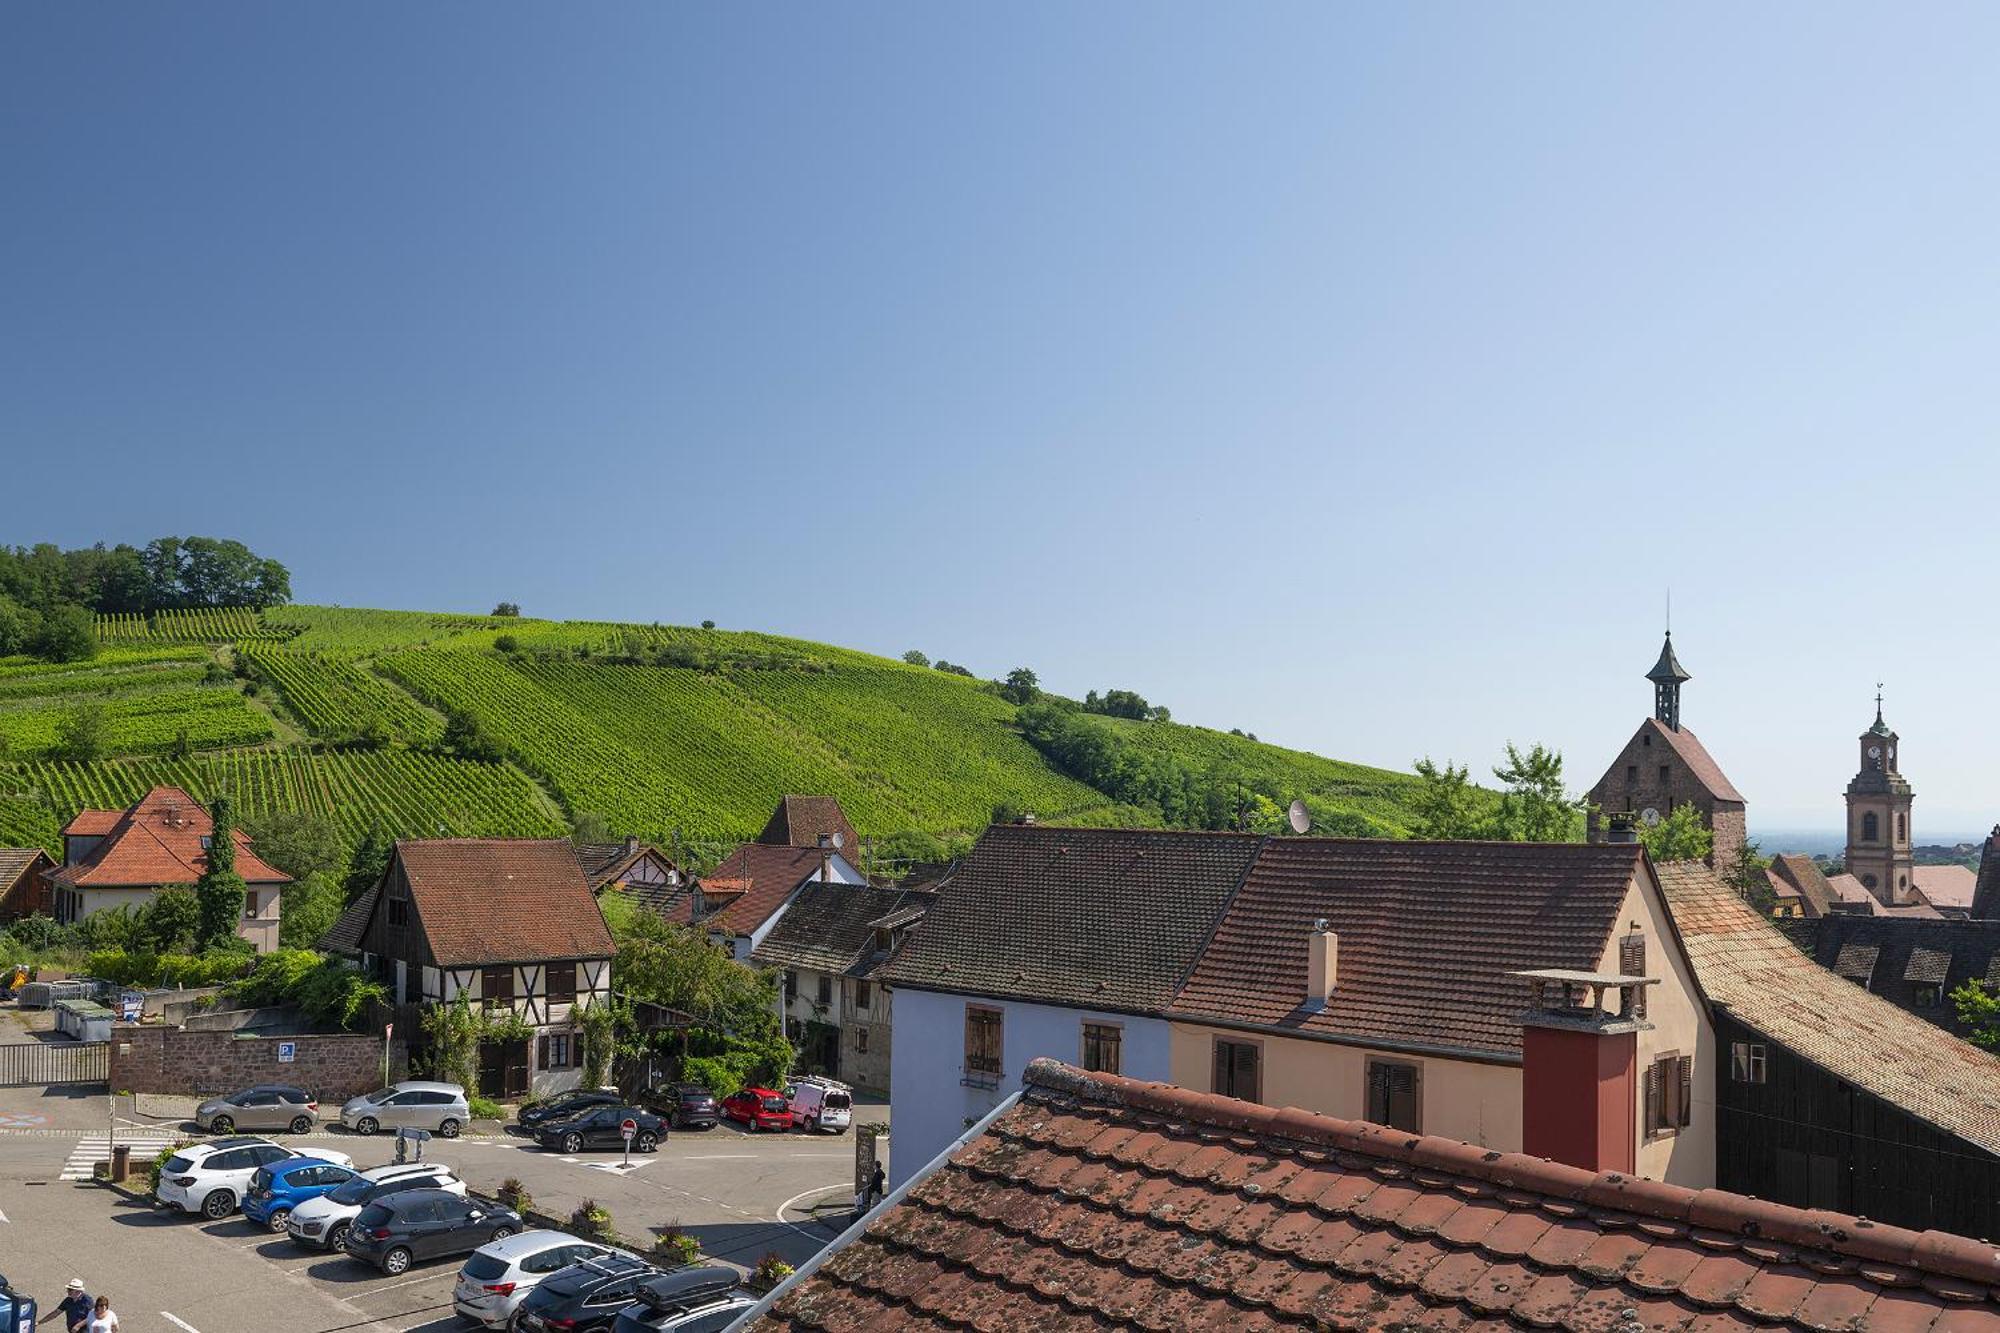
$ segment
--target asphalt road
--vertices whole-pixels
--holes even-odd
[[[112,1296],[126,1333],[219,1333],[273,1329],[294,1333],[461,1328],[448,1306],[459,1260],[444,1260],[392,1280],[352,1260],[299,1249],[235,1216],[217,1224],[155,1210],[94,1185],[63,1180],[101,1152],[109,1100],[9,1088],[0,1097],[0,1143],[0,1267],[19,1289],[50,1302],[72,1275]],[[697,1235],[710,1255],[748,1267],[773,1250],[798,1264],[837,1234],[843,1215],[816,1221],[806,1214],[814,1204],[851,1197],[853,1138],[843,1136],[751,1135],[727,1125],[705,1132],[676,1133],[657,1153],[634,1157],[628,1171],[619,1152],[581,1154],[573,1159],[536,1149],[513,1137],[432,1140],[429,1157],[451,1165],[475,1190],[489,1194],[510,1177],[523,1182],[540,1210],[562,1217],[588,1198],[611,1211],[618,1232],[641,1244],[672,1223]],[[393,1159],[394,1142],[335,1130],[295,1140],[302,1151],[336,1146],[365,1167]],[[128,1120],[116,1129],[120,1135],[160,1134],[162,1128]]]

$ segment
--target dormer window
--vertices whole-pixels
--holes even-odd
[[[209,835],[202,835],[199,840],[201,847],[206,850],[212,847],[212,837]]]

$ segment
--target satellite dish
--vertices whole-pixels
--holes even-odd
[[[839,831],[835,831],[832,835],[832,845],[837,850],[844,847],[844,834]]]
[[[1289,806],[1287,814],[1289,824],[1294,834],[1305,834],[1311,828],[1311,818],[1303,800],[1295,799]]]

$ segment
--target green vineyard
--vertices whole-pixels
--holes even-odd
[[[398,834],[555,834],[581,812],[601,813],[616,832],[711,846],[754,834],[783,793],[833,794],[862,832],[875,835],[976,833],[1001,806],[1063,823],[1158,822],[1166,806],[1119,804],[1128,783],[1076,777],[1023,735],[1018,710],[987,684],[845,648],[755,632],[315,606],[215,608],[100,618],[97,657],[71,665],[0,659],[0,844],[53,844],[55,829],[81,806],[123,806],[156,782],[177,783],[203,799],[226,791],[250,814],[287,809],[329,817],[351,838],[378,820]],[[1333,830],[1399,832],[1408,826],[1412,778],[1176,724],[1089,718],[1130,762],[1236,781],[1265,794],[1300,795]],[[97,735],[79,754],[78,715],[88,713]]]

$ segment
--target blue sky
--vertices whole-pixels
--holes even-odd
[[[1690,683],[1685,714],[1751,801],[1752,826],[1832,825],[1879,677],[1916,787],[1918,836],[1979,830],[2000,818],[1991,687],[1995,394],[2000,12],[1976,7],[1208,6],[237,5],[11,6],[0,19],[1,432],[10,542],[144,539],[168,531],[235,535],[291,564],[301,600],[478,611],[505,597],[547,616],[717,622],[953,658],[991,675],[1028,663],[1054,688],[1133,687],[1188,719],[1397,768],[1424,754],[1490,765],[1507,739],[1555,743],[1586,787],[1642,715],[1667,587]]]

